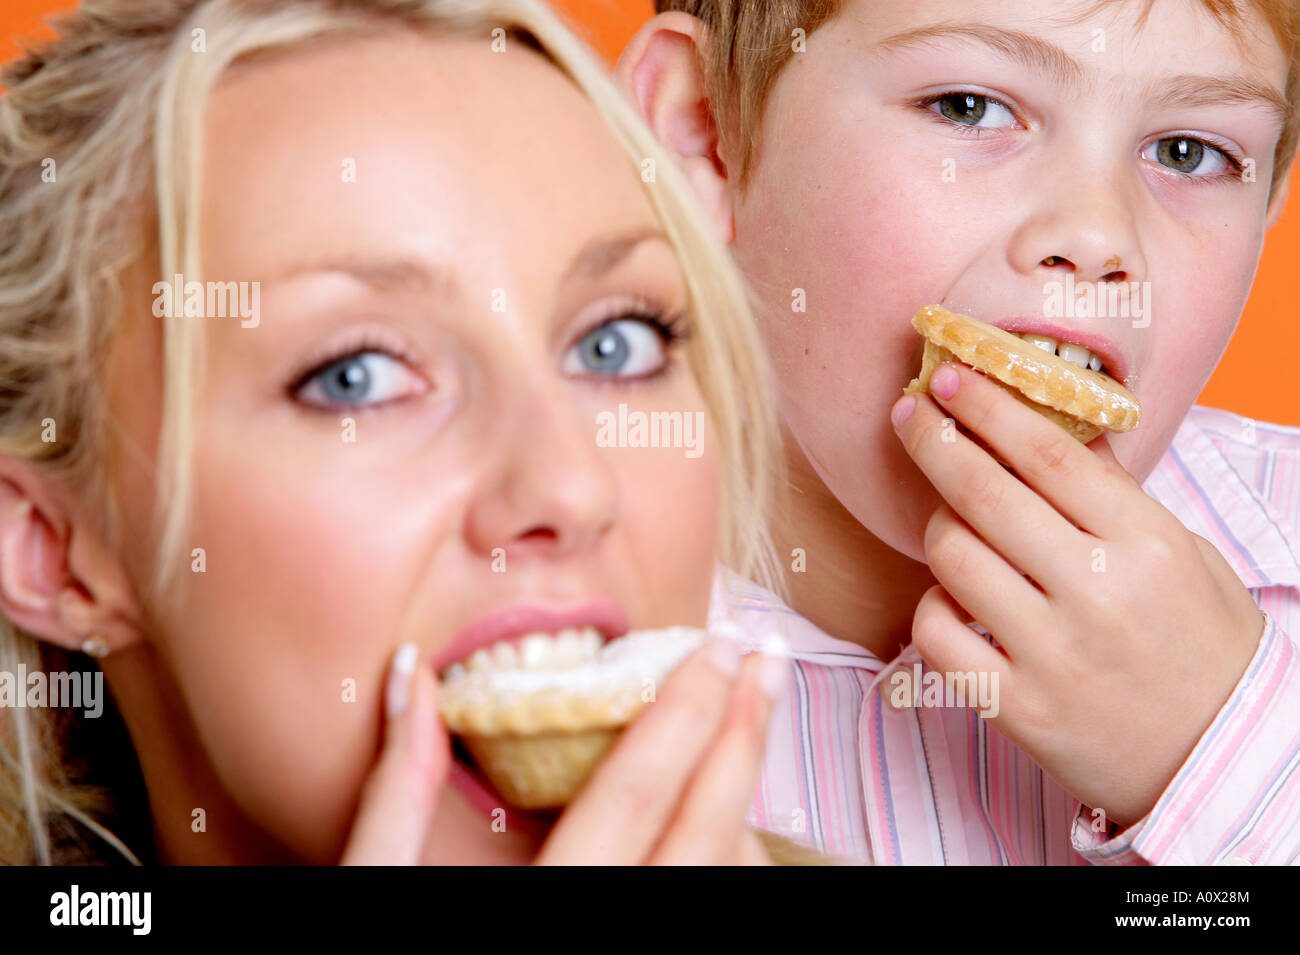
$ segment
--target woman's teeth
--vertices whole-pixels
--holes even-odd
[[[1093,355],[1088,348],[1066,342],[1059,342],[1055,339],[1045,336],[1028,333],[1013,333],[1022,339],[1042,349],[1048,353],[1057,355],[1065,360],[1073,363],[1082,368],[1087,368],[1103,374],[1107,373],[1098,357]]]
[[[467,673],[498,670],[533,669],[556,669],[576,666],[596,659],[605,642],[598,630],[592,626],[579,629],[571,628],[554,633],[531,633],[516,642],[504,640],[478,650],[465,660],[451,665],[443,672],[444,679],[454,679]]]

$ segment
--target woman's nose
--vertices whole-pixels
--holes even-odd
[[[561,557],[592,548],[618,518],[620,499],[617,475],[608,452],[597,446],[595,417],[570,400],[560,387],[553,390],[536,389],[514,401],[509,427],[499,429],[482,461],[483,475],[476,489],[467,516],[466,536],[471,547],[484,555],[493,555],[497,548],[503,548],[507,558]]]

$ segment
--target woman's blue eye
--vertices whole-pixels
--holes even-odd
[[[299,398],[310,404],[329,406],[343,405],[356,407],[383,403],[403,396],[403,385],[408,380],[413,380],[417,377],[405,367],[404,363],[382,352],[371,350],[348,355],[325,366],[308,378],[299,392]]]
[[[573,346],[565,357],[563,372],[572,375],[604,375],[626,377],[642,377],[651,375],[663,368],[666,361],[663,332],[645,320],[621,319],[598,327],[588,332]]]
[[[1214,177],[1232,169],[1235,164],[1223,151],[1212,145],[1190,137],[1170,137],[1151,143],[1143,152],[1143,158],[1156,162],[1177,172],[1198,177]]]
[[[984,128],[1007,128],[1016,125],[1015,117],[1006,105],[990,97],[970,92],[953,92],[937,96],[927,102],[927,107],[953,122],[964,126]]]

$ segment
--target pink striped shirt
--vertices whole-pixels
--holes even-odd
[[[795,663],[790,692],[775,714],[761,777],[748,818],[751,824],[844,857],[884,864],[1209,864],[1223,861],[1274,864],[1300,863],[1300,649],[1292,635],[1300,631],[1300,429],[1250,421],[1231,413],[1197,406],[1192,409],[1143,489],[1222,553],[1265,612],[1266,624],[1257,650],[1232,694],[1148,815],[1126,830],[1094,831],[1093,814],[969,706],[892,708],[881,691],[893,671],[923,662],[912,645],[888,663],[856,644],[832,638],[760,587],[722,569],[715,583],[711,626],[731,622],[753,641],[775,628],[788,638]]]

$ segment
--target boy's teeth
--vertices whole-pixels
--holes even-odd
[[[1059,343],[1058,348],[1058,353],[1060,357],[1077,365],[1082,368],[1086,368],[1092,357],[1090,350],[1081,346],[1067,343]]]
[[[1099,358],[1095,356],[1085,347],[1066,342],[1061,342],[1051,337],[1028,333],[1015,333],[1020,338],[1042,349],[1049,354],[1055,354],[1067,361],[1071,362],[1082,368],[1088,368],[1097,372],[1103,372],[1102,364]]]
[[[586,627],[579,629],[570,628],[556,633],[534,633],[524,636],[516,645],[507,640],[477,650],[465,661],[449,666],[442,676],[447,679],[470,673],[509,669],[547,669],[577,666],[597,658],[605,641],[594,627]]]
[[[1057,340],[1049,337],[1027,333],[1019,335],[1023,340],[1035,345],[1050,354],[1055,354],[1057,349],[1058,344]]]

